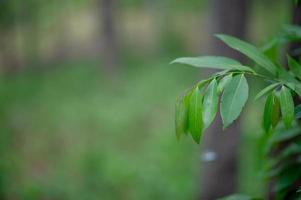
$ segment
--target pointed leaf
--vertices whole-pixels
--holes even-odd
[[[290,69],[294,74],[294,75],[300,79],[301,79],[301,66],[296,60],[289,56],[287,56],[288,60],[288,64]]]
[[[227,84],[222,97],[221,108],[221,115],[223,123],[225,128],[231,124],[239,115],[248,98],[248,86],[246,78],[242,75],[236,75],[238,76],[234,76],[229,84]]]
[[[290,127],[294,118],[294,104],[292,96],[289,90],[289,89],[284,86],[282,86],[280,93],[280,102],[281,112],[283,119],[285,127],[288,128]]]
[[[178,100],[176,104],[176,110],[175,121],[176,135],[179,140],[180,138],[183,133],[187,134],[188,130],[188,112],[189,104],[190,94],[188,94]]]
[[[233,65],[241,65],[238,61],[229,58],[217,56],[203,56],[201,57],[188,57],[178,58],[170,63],[172,64],[176,63],[181,64],[185,64],[190,65],[195,67],[206,68],[225,69],[232,69],[232,68],[228,66]]]
[[[266,100],[265,106],[264,108],[263,125],[265,132],[269,132],[270,128],[276,126],[279,120],[280,115],[279,108],[279,101],[276,95],[273,94],[275,93],[270,93],[272,94],[269,94]]]
[[[257,100],[263,96],[270,92],[279,85],[279,83],[275,83],[273,84],[272,84],[268,86],[262,90],[256,95],[255,100]]]
[[[272,126],[274,129],[277,125],[280,119],[280,103],[278,98],[277,95],[276,96],[273,92],[273,100],[272,113],[271,115],[272,119],[271,123],[272,121]]]
[[[261,52],[254,46],[246,42],[231,36],[221,34],[215,35],[230,47],[240,52],[245,55],[251,59],[260,66],[274,75],[277,75],[277,68],[273,62],[266,56]]]
[[[230,74],[224,77],[219,81],[218,88],[218,93],[222,93],[222,92],[227,84],[232,80],[232,78],[233,74]]]
[[[203,126],[202,113],[202,95],[199,90],[198,87],[195,87],[190,97],[189,106],[189,112],[188,110],[189,116],[188,115],[189,121],[189,130],[195,142],[199,143]]]
[[[203,117],[204,129],[206,129],[211,124],[215,117],[217,112],[218,104],[218,96],[217,87],[217,83],[216,79],[213,79],[209,85],[204,96],[203,105]]]

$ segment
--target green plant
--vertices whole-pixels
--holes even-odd
[[[176,101],[176,114],[175,118],[176,132],[178,139],[184,134],[190,134],[196,143],[200,143],[202,134],[210,125],[214,119],[217,113],[220,97],[220,111],[224,129],[226,128],[238,118],[242,110],[248,99],[249,86],[246,77],[253,77],[262,79],[268,84],[256,95],[255,100],[266,96],[263,114],[263,129],[270,137],[266,146],[267,152],[271,158],[269,165],[268,172],[269,176],[274,183],[273,191],[279,199],[293,199],[300,198],[300,193],[296,192],[301,184],[301,130],[297,120],[301,118],[301,104],[295,107],[294,99],[301,98],[301,65],[298,61],[301,49],[295,49],[292,56],[287,55],[287,63],[283,64],[280,61],[282,56],[278,51],[285,49],[285,45],[290,42],[301,40],[301,27],[289,25],[284,27],[282,32],[277,35],[260,49],[246,42],[231,36],[219,34],[215,36],[227,45],[243,54],[255,63],[254,67],[247,66],[231,58],[214,56],[191,57],[179,58],[171,63],[186,64],[194,67],[216,69],[220,71],[211,75],[210,77],[197,83]]]

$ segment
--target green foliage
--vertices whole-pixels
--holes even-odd
[[[288,88],[287,88],[284,86],[282,86],[280,93],[280,99],[281,115],[282,113],[284,123],[286,127],[287,128],[291,127],[292,122],[294,118],[294,104],[293,99],[291,93]]]
[[[261,52],[254,46],[250,44],[240,40],[234,37],[220,34],[216,35],[219,39],[220,39],[226,44],[230,47],[240,52],[251,59],[261,67],[268,71],[269,72],[273,75],[277,75],[277,68],[271,60],[270,60]]]
[[[279,105],[279,101],[277,96],[273,93],[272,93],[270,94],[269,94],[266,100],[265,107],[264,107],[263,126],[265,131],[268,133],[271,127],[275,128],[280,118]]]
[[[202,112],[203,117],[204,129],[205,129],[211,124],[215,117],[218,109],[218,96],[217,83],[216,79],[213,79],[210,83],[205,93],[203,103],[203,114]]]
[[[224,126],[224,128],[228,127],[239,115],[248,98],[248,86],[246,78],[242,74],[233,77],[230,83],[226,85],[221,101],[221,115]]]
[[[220,200],[263,200],[260,198],[254,198],[246,195],[238,194],[233,194],[235,195],[231,195],[223,198],[217,199]]]
[[[192,92],[190,97],[189,106],[189,110],[188,114],[189,118],[188,117],[189,123],[189,130],[195,142],[199,143],[203,126],[202,111],[202,104],[203,96],[200,92],[199,88],[197,87],[195,87]]]
[[[188,119],[192,118],[194,122],[198,121],[199,126],[193,123],[193,127],[198,127],[190,130],[195,141],[199,143],[202,133],[212,122],[216,115],[219,96],[221,95],[220,111],[224,129],[227,128],[241,113],[242,109],[247,102],[249,89],[246,76],[250,76],[262,79],[270,83],[258,93],[255,98],[256,100],[266,96],[263,115],[263,129],[267,133],[268,142],[266,145],[266,151],[274,158],[270,161],[269,168],[269,176],[275,178],[275,183],[272,190],[277,194],[277,199],[285,199],[289,196],[295,199],[301,197],[296,192],[301,179],[301,133],[300,128],[296,123],[296,119],[301,119],[301,104],[295,108],[293,98],[296,95],[301,97],[301,64],[296,60],[289,56],[286,58],[290,70],[278,63],[277,50],[279,46],[288,42],[297,40],[301,40],[301,28],[293,26],[286,26],[281,34],[276,37],[261,51],[254,46],[246,42],[231,36],[218,34],[217,37],[230,47],[238,51],[254,61],[256,65],[268,73],[263,74],[259,71],[246,66],[230,58],[212,56],[208,56],[193,58],[179,58],[171,63],[187,64],[199,68],[211,68],[223,70],[200,82],[194,88],[198,88],[201,83],[203,88],[210,82],[207,88],[202,90],[201,93],[205,92],[202,106],[190,106]],[[254,199],[247,196],[234,195],[223,199]],[[203,97],[197,89],[199,97],[195,102],[197,102]],[[189,91],[196,95],[196,89]],[[180,111],[175,118],[179,118]],[[181,126],[176,123],[176,127]],[[183,133],[186,131],[181,129]],[[200,116],[202,112],[202,119]]]

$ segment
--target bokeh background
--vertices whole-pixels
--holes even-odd
[[[177,96],[200,79],[206,76],[207,72],[181,65],[169,65],[170,61],[180,56],[196,56],[210,53],[210,40],[212,40],[212,6],[209,0],[48,0],[0,0],[0,176],[0,199],[18,200],[23,199],[121,200],[172,200],[195,199],[204,183],[200,183],[202,163],[203,163],[201,147],[187,137],[178,142],[174,133],[174,106]],[[250,100],[241,120],[242,132],[240,142],[237,192],[258,196],[262,195],[264,182],[261,170],[263,163],[261,145],[263,141],[260,126],[262,103]],[[291,4],[286,0],[253,0],[248,7],[248,17],[246,39],[259,46],[280,29],[282,25],[290,22]],[[250,93],[253,94],[260,85],[257,81],[250,80],[254,85]]]

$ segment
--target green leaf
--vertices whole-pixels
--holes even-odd
[[[257,100],[263,96],[270,92],[279,85],[279,83],[275,83],[273,84],[272,84],[268,86],[262,90],[256,95],[255,100]]]
[[[232,80],[232,78],[233,74],[230,74],[224,77],[219,81],[218,88],[218,93],[222,93],[222,92],[227,84]]]
[[[258,198],[254,198],[246,195],[240,194],[235,194],[225,197],[217,199],[219,200],[262,200],[264,199]]]
[[[233,77],[230,83],[226,85],[224,92],[222,96],[221,105],[221,115],[224,126],[224,128],[228,127],[239,115],[248,98],[248,86],[246,78],[242,74]]]
[[[176,104],[176,108],[175,123],[176,135],[179,140],[180,138],[183,133],[187,134],[188,130],[188,113],[189,103],[190,93],[179,99],[178,100]]]
[[[198,88],[199,87],[195,87],[190,97],[189,106],[188,116],[189,124],[189,130],[194,140],[198,143],[200,142],[201,134],[203,126],[202,113],[202,99],[203,97]]]
[[[278,178],[275,185],[274,190],[275,191],[279,191],[284,189],[292,185],[293,185],[294,182],[300,178],[301,174],[300,166],[293,166],[288,169],[287,169],[283,172],[281,174]]]
[[[201,57],[187,57],[179,58],[171,62],[171,64],[177,63],[180,64],[185,64],[190,65],[194,67],[205,68],[221,69],[228,70],[232,70],[249,71],[254,72],[250,67],[244,66],[236,60],[230,58],[218,56],[203,56]]]
[[[234,37],[226,35],[220,34],[215,35],[230,47],[240,52],[248,57],[258,64],[258,65],[262,67],[269,72],[274,75],[277,75],[277,68],[273,62],[266,56],[261,52],[254,46],[248,43]]]
[[[301,66],[296,60],[289,56],[287,56],[288,62],[288,64],[290,69],[294,74],[294,75],[300,79],[301,79]]]
[[[215,117],[217,112],[218,104],[218,98],[217,83],[216,79],[213,79],[209,85],[204,96],[203,105],[203,117],[204,129],[206,129],[211,124]]]
[[[282,86],[280,93],[280,102],[281,112],[283,119],[285,127],[287,128],[291,127],[292,122],[294,118],[294,104],[292,96],[289,89],[284,86]]]
[[[276,95],[273,94],[275,93],[270,93],[272,94],[269,94],[266,100],[265,106],[264,108],[263,125],[265,132],[269,132],[270,128],[276,126],[279,120],[280,115],[279,108],[279,101]]]

